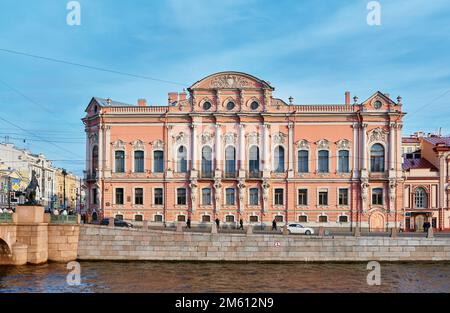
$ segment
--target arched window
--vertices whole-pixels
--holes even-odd
[[[414,207],[417,208],[427,208],[427,194],[425,190],[426,189],[419,187],[421,188],[417,188],[414,194]]]
[[[318,153],[318,172],[321,173],[328,173],[329,171],[329,152],[326,150],[320,150]]]
[[[144,151],[135,151],[134,154],[134,171],[137,173],[143,173],[144,171]]]
[[[258,177],[259,175],[259,148],[256,146],[252,146],[249,151],[249,173],[250,177]]]
[[[275,148],[274,155],[274,169],[276,173],[281,173],[285,171],[285,157],[284,148],[280,146],[278,146]]]
[[[177,160],[177,172],[182,173],[186,173],[187,171],[187,150],[184,146],[180,146],[178,149]]]
[[[340,150],[338,153],[338,172],[343,173],[348,173],[349,171],[349,151],[347,150]]]
[[[226,177],[234,177],[235,175],[236,170],[235,153],[235,148],[232,146],[228,146],[225,151],[225,171]]]
[[[120,173],[124,173],[125,171],[125,152],[121,150],[117,151],[115,151],[115,172]]]
[[[164,172],[164,152],[160,150],[158,150],[153,152],[154,158],[154,172],[156,173],[160,173]]]
[[[204,146],[202,149],[202,163],[201,165],[202,177],[212,177],[212,148],[208,146]]]
[[[371,172],[384,172],[385,170],[385,165],[384,167],[385,161],[385,151],[384,147],[380,144],[374,144],[371,148],[371,158],[370,156],[371,164]]]
[[[309,172],[309,151],[307,150],[299,150],[298,153],[298,172],[301,173],[305,173]]]
[[[92,174],[96,173],[96,171],[98,168],[98,146],[94,146],[93,150],[92,151],[92,158],[91,162],[92,166]]]

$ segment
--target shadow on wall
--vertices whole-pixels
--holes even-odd
[[[0,239],[0,264],[7,263],[9,263],[11,260],[12,256],[11,251],[8,245],[4,240]]]

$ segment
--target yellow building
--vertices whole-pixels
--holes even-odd
[[[62,169],[58,169],[56,172],[56,184],[57,182],[56,191],[56,197],[54,207],[59,208],[64,208],[64,186],[65,188],[65,197],[66,201],[65,203],[68,210],[77,210],[77,204],[79,201],[79,191],[80,185],[79,178],[75,175]]]

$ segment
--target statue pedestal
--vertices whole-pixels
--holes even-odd
[[[35,205],[20,205],[18,206],[17,206],[15,214],[16,214],[17,223],[19,224],[26,223],[44,223],[44,208],[43,206]]]

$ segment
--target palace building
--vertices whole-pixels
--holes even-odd
[[[269,224],[275,219],[282,224],[288,222],[301,222],[309,226],[362,228],[374,231],[396,227],[405,222],[403,206],[404,185],[402,165],[402,119],[404,115],[400,96],[393,102],[387,93],[376,92],[364,102],[346,92],[344,104],[294,105],[292,97],[286,102],[273,96],[274,88],[267,82],[245,73],[223,71],[201,79],[188,88],[188,92],[169,93],[167,106],[150,106],[141,98],[136,105],[117,102],[110,99],[92,98],[86,110],[86,115],[83,119],[86,133],[86,164],[85,181],[87,205],[90,219],[113,217],[152,223],[171,223],[191,219],[192,223],[209,223],[218,218],[223,223],[233,224],[242,219],[244,223]]]

